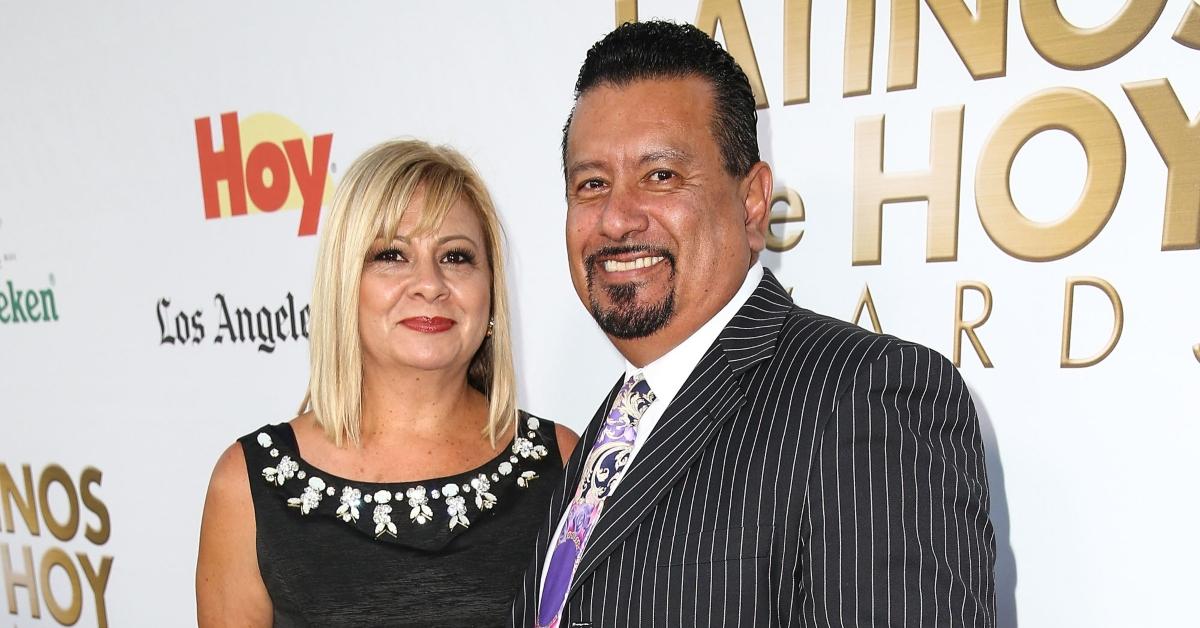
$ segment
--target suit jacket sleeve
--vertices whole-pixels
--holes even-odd
[[[860,369],[839,399],[817,443],[800,533],[805,540],[796,576],[800,590],[802,623],[815,626],[870,625],[944,626],[994,626],[994,539],[988,516],[989,495],[977,414],[964,382],[949,360],[924,347],[903,342]]]

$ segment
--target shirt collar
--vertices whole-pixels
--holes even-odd
[[[684,341],[651,363],[640,369],[626,361],[626,379],[641,370],[655,396],[655,403],[667,407],[708,349],[756,289],[764,274],[762,263],[757,261],[749,270],[741,286],[726,305]]]

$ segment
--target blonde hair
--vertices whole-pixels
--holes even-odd
[[[340,448],[347,441],[360,445],[363,376],[361,347],[358,322],[359,286],[365,257],[375,238],[392,239],[417,190],[423,191],[423,205],[413,234],[420,235],[436,230],[455,203],[461,199],[474,209],[482,227],[491,274],[491,305],[493,326],[468,367],[468,382],[489,399],[489,417],[483,433],[492,443],[517,421],[516,389],[505,276],[502,254],[502,229],[492,200],[482,180],[468,160],[454,149],[414,140],[394,140],[377,145],[358,157],[345,173],[336,190],[331,209],[323,219],[313,286],[310,332],[310,382],[299,412],[312,411],[329,438]]]

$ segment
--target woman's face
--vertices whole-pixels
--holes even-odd
[[[401,220],[396,238],[389,242],[379,239],[372,244],[365,259],[360,285],[359,326],[365,368],[465,371],[485,337],[491,309],[491,273],[482,226],[475,211],[462,198],[453,205],[438,229],[418,237],[411,233],[424,209],[423,193],[418,191]]]

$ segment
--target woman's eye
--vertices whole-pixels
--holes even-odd
[[[443,263],[456,264],[469,264],[474,262],[475,257],[471,252],[464,250],[455,250],[447,252],[442,259]]]
[[[407,261],[403,254],[397,249],[393,248],[389,248],[378,252],[372,258],[373,261],[386,262],[396,262]]]

